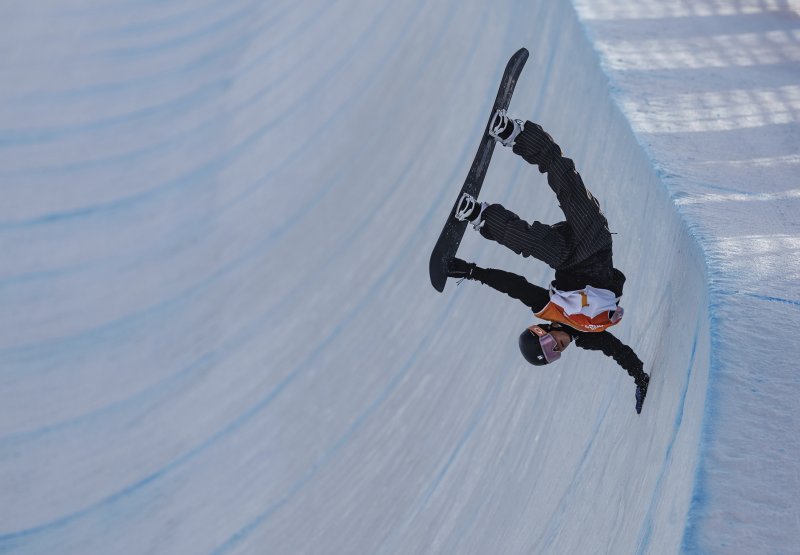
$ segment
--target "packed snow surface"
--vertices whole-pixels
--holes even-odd
[[[747,0],[333,1],[157,0],[0,1],[0,552],[18,554],[211,553],[792,553],[800,543],[800,421],[797,329],[800,324],[800,20],[793,0]],[[509,111],[542,124],[571,157],[608,217],[615,240],[615,265],[626,273],[625,318],[613,333],[634,348],[653,377],[644,412],[635,414],[633,381],[609,357],[572,348],[553,367],[529,368],[516,350],[516,337],[534,318],[521,303],[471,281],[433,291],[426,270],[431,249],[470,164],[507,58],[522,45],[532,52]],[[528,219],[552,223],[564,218],[543,176],[507,149],[497,148],[480,200],[501,203]],[[469,230],[459,254],[484,266],[508,269],[546,286],[553,271],[533,259],[523,259]]]

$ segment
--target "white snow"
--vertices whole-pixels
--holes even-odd
[[[0,4],[0,553],[792,553],[800,543],[800,421],[795,330],[800,323],[800,181],[800,22],[797,3],[778,0],[599,0],[366,2],[81,0]],[[525,306],[477,283],[448,284],[443,295],[431,289],[426,271],[430,250],[469,166],[506,60],[521,45],[532,51],[512,103],[511,114],[541,123],[573,158],[615,231],[615,264],[626,273],[625,319],[614,331],[642,357],[653,380],[642,416],[635,415],[633,382],[611,359],[573,348],[554,367],[531,369],[518,354],[515,337],[533,320]],[[548,223],[563,217],[542,175],[506,149],[497,148],[481,197]],[[545,286],[553,271],[480,238],[470,230],[459,253],[483,265],[509,269]]]

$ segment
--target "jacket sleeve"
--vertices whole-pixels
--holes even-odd
[[[588,350],[598,350],[607,356],[612,358],[632,377],[636,378],[642,375],[643,369],[643,363],[631,348],[623,343],[608,331],[604,331],[598,333],[578,332],[575,346]]]
[[[513,273],[496,269],[486,269],[479,267],[474,267],[471,278],[491,287],[514,298],[519,300],[536,312],[540,310],[549,302],[549,294],[548,290],[530,283],[523,277]]]

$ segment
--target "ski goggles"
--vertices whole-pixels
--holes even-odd
[[[553,336],[538,325],[533,325],[527,329],[538,337],[540,346],[543,354],[548,364],[559,360],[561,356],[561,352],[557,350],[558,344]]]

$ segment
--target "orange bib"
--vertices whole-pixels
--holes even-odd
[[[622,318],[624,312],[622,308],[617,306],[617,300],[611,291],[587,286],[584,290],[574,291],[560,291],[552,287],[550,291],[550,302],[540,311],[534,314],[539,318],[567,325],[577,330],[587,332],[601,332],[618,323]]]

